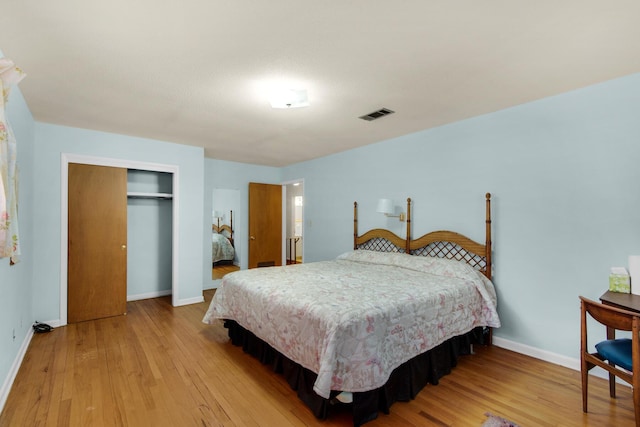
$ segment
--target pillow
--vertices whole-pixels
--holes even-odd
[[[465,262],[436,257],[417,256],[396,252],[380,252],[368,250],[355,250],[341,254],[336,258],[339,260],[345,260],[355,262],[390,265],[414,270],[436,275],[466,279],[476,279],[479,273],[477,270]]]

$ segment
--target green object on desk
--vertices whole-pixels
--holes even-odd
[[[630,293],[630,279],[628,275],[610,274],[609,279],[609,290],[613,292]]]

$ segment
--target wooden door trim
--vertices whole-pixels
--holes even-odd
[[[179,305],[178,258],[179,229],[178,225],[179,201],[179,166],[164,164],[143,162],[121,159],[81,155],[69,153],[61,153],[61,228],[60,291],[60,312],[59,323],[53,322],[52,326],[63,326],[67,324],[68,292],[67,286],[68,276],[67,264],[68,250],[68,167],[69,163],[76,163],[101,166],[119,167],[127,169],[135,169],[158,172],[172,173],[173,180],[172,185],[173,196],[172,217],[172,302],[174,306]]]

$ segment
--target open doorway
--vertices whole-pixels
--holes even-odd
[[[285,221],[286,227],[286,264],[293,264],[302,263],[304,258],[304,247],[303,243],[304,231],[304,186],[302,180],[286,183]]]

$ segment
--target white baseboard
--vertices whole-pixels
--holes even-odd
[[[493,345],[551,363],[565,367],[580,372],[580,358],[573,358],[533,347],[502,338],[498,337],[494,335],[492,340]],[[598,367],[596,367],[588,373],[597,377],[603,378],[608,380],[608,372]],[[627,382],[620,382],[620,383],[628,386]]]
[[[34,333],[33,329],[29,328],[16,357],[4,382],[0,391],[0,413],[1,413],[7,400],[8,396],[16,377],[32,338]]]
[[[127,301],[133,301],[147,299],[160,297],[170,295],[172,294],[172,290],[168,290],[160,291],[156,291],[142,294],[132,295],[128,295],[127,297]]]
[[[204,302],[204,298],[205,297],[201,296],[200,297],[196,297],[187,299],[180,299],[175,306],[181,306],[199,303]]]
[[[493,338],[493,344],[497,346],[548,362],[575,370],[580,371],[580,360],[576,358],[572,358],[547,351],[498,337],[494,335]]]
[[[59,319],[55,320],[51,320],[43,322],[41,322],[49,325],[54,328],[64,326],[67,324],[62,324],[61,320]]]
[[[217,289],[220,285],[222,281],[222,279],[215,279],[208,283],[203,287],[203,290]]]

